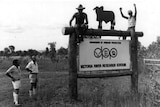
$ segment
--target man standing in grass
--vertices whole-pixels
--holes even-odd
[[[33,56],[32,55],[31,60],[28,64],[27,63],[26,70],[30,72],[29,77],[31,85],[29,92],[30,97],[33,97],[31,96],[36,95],[37,84],[38,80],[38,74],[39,72],[38,67],[37,60],[35,56]]]
[[[21,76],[21,72],[18,59],[14,59],[13,61],[13,65],[6,71],[6,75],[11,78],[13,87],[14,89],[13,94],[13,98],[15,106],[19,106],[20,105],[18,99],[19,93],[19,89],[21,85],[21,81],[20,80]]]

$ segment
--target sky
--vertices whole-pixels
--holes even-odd
[[[139,39],[143,46],[147,47],[148,45],[157,40],[157,36],[160,36],[160,16],[159,11],[160,9],[159,4],[159,0],[0,0],[0,50],[4,50],[4,48],[10,45],[14,45],[16,50],[26,50],[30,49],[43,50],[50,46],[47,43],[56,42],[56,49],[63,47],[68,48],[68,43],[69,35],[62,35],[62,29],[67,26],[69,26],[69,21],[74,13],[78,11],[76,9],[80,3],[86,8],[84,11],[88,16],[89,24],[89,28],[98,28],[98,23],[96,20],[96,15],[94,10],[93,12],[93,8],[97,6],[104,6],[104,10],[111,10],[115,13],[116,21],[115,30],[127,30],[127,20],[121,17],[119,9],[121,6],[124,14],[127,15],[127,10],[133,10],[134,13],[134,8],[133,4],[135,3],[137,8],[137,16],[136,31],[144,32],[144,36]],[[103,29],[110,29],[110,24],[103,23]],[[113,38],[108,37],[104,39],[113,39]],[[119,38],[115,37],[114,40]]]

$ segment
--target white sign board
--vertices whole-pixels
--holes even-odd
[[[94,39],[84,39],[84,41],[80,44],[79,49],[79,71],[86,71],[103,70],[115,70],[126,69],[130,69],[130,56],[129,45],[129,41],[125,40],[112,40]]]

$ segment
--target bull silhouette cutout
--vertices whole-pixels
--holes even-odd
[[[102,24],[103,20],[106,24],[109,22],[111,23],[111,27],[109,28],[114,29],[115,23],[115,15],[113,11],[105,11],[103,10],[103,6],[99,7],[97,6],[92,10],[96,10],[95,11],[97,15],[97,19],[96,19],[99,23],[98,28],[101,29],[102,29]]]

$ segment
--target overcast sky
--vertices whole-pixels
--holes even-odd
[[[88,14],[89,28],[97,28],[98,24],[96,20],[96,15],[94,10],[93,12],[93,8],[97,6],[104,6],[104,10],[110,10],[114,11],[116,18],[116,23],[115,30],[127,30],[127,20],[123,19],[120,14],[119,9],[121,7],[123,8],[123,12],[126,16],[128,10],[134,10],[133,3],[135,3],[137,7],[137,21],[136,30],[144,32],[144,37],[138,39],[141,41],[142,45],[147,46],[157,39],[157,36],[160,36],[160,16],[159,11],[160,9],[159,4],[159,0],[0,0],[0,50],[2,50],[10,45],[14,45],[17,50],[26,50],[30,49],[43,50],[48,47],[48,43],[53,42],[57,42],[56,47],[57,49],[62,46],[66,48],[68,44],[68,36],[62,35],[62,28],[69,25],[69,21],[74,13],[78,11],[74,8],[77,8],[80,3],[86,8],[84,12]],[[109,29],[111,25],[103,23],[103,29]]]

